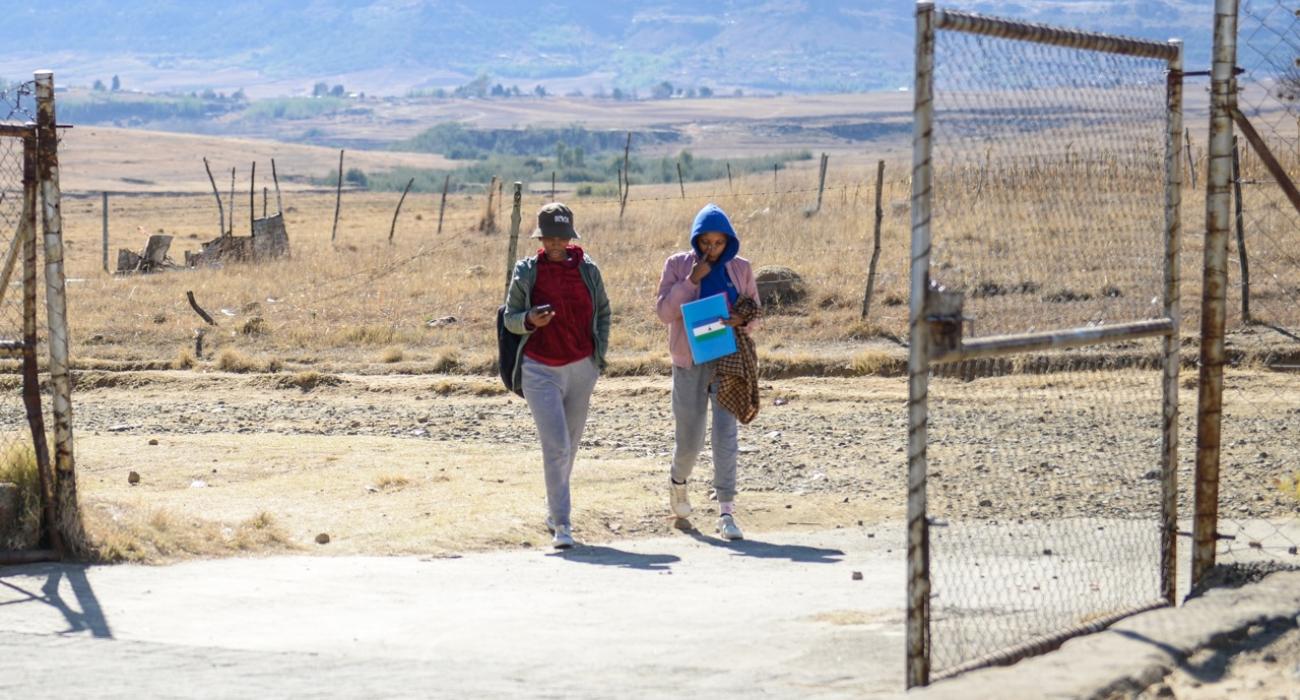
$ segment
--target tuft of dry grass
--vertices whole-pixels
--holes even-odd
[[[1277,488],[1286,496],[1300,502],[1300,469],[1279,479],[1276,484]]]
[[[389,346],[382,351],[379,358],[380,362],[385,363],[394,363],[401,362],[405,357],[405,352],[403,348],[399,346]]]
[[[314,370],[304,370],[288,376],[279,377],[276,381],[276,386],[283,388],[297,388],[304,392],[309,392],[320,386],[337,386],[343,382],[339,377]]]
[[[375,485],[379,490],[386,491],[393,491],[400,490],[411,484],[411,480],[407,477],[402,475],[392,474],[382,474],[375,480]]]
[[[29,435],[27,441],[17,440],[9,442],[0,452],[0,483],[13,483],[17,488],[17,519],[6,531],[0,528],[0,549],[26,549],[35,546],[40,530],[41,504],[38,466]]]
[[[108,563],[159,563],[193,557],[205,557],[290,550],[296,548],[291,539],[271,514],[262,511],[242,521],[230,524],[209,520],[163,508],[140,512],[107,504],[83,510],[83,516],[89,540],[89,558],[93,561]]]
[[[234,348],[227,347],[220,351],[216,359],[216,365],[218,369],[229,372],[242,373],[254,372],[260,370],[260,365],[257,361]]]
[[[172,363],[172,368],[180,370],[186,370],[194,368],[197,364],[197,360],[192,351],[187,348],[183,348],[178,351],[176,356]]]

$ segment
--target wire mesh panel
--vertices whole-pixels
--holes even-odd
[[[935,49],[934,190],[931,277],[944,286],[966,290],[967,337],[1157,318],[1162,315],[1164,205],[1165,61],[1112,55],[953,32],[939,32]]]
[[[978,360],[948,368],[954,375],[933,377],[930,385],[929,510],[931,519],[932,615],[931,664],[938,674],[952,673],[973,660],[986,660],[1046,638],[1155,603],[1161,596],[1161,472],[1161,371],[1147,368],[1103,369],[1025,374],[994,360]],[[1159,354],[1159,340],[1149,339],[1135,343],[1151,357]]]
[[[1168,337],[1177,333],[1177,201],[1176,157],[1167,146],[1178,113],[1169,71],[1180,59],[1179,47],[939,11],[935,23],[927,172],[929,203],[928,241],[917,242],[915,213],[913,255],[929,250],[922,333],[929,369],[925,442],[929,575],[928,671],[939,677],[1049,649],[1063,639],[1168,600],[1172,573],[1172,468],[1176,403],[1176,350]]]
[[[0,85],[0,354],[5,380],[0,391],[0,551],[35,549],[42,544],[42,490],[40,461],[26,401],[32,402],[37,417],[40,413],[40,399],[36,375],[34,343],[29,342],[36,326],[37,305],[35,293],[37,275],[32,224],[35,202],[34,155],[27,111],[31,106],[31,84]]]
[[[1275,0],[1244,0],[1238,4],[1236,42],[1236,133],[1231,179],[1232,209],[1228,215],[1230,248],[1225,326],[1228,364],[1224,367],[1217,492],[1218,523],[1215,561],[1222,567],[1217,575],[1231,577],[1237,571],[1279,566],[1300,566],[1300,411],[1296,408],[1300,390],[1300,240],[1300,202],[1287,193],[1286,185],[1295,186],[1300,176],[1300,18],[1297,4]]]

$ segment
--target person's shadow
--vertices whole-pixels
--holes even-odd
[[[572,548],[551,553],[545,556],[555,557],[571,562],[650,571],[666,571],[670,569],[670,564],[680,561],[678,556],[667,554],[641,554],[599,545],[580,545]]]
[[[841,550],[789,544],[776,544],[751,539],[735,540],[725,540],[708,536],[694,527],[689,520],[679,520],[675,527],[697,541],[718,547],[729,549],[741,556],[769,559],[788,559],[792,562],[830,564],[839,563],[844,554]]]

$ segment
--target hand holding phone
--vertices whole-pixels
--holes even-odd
[[[556,313],[551,304],[542,304],[531,309],[528,314],[528,322],[535,327],[539,328],[548,325]]]

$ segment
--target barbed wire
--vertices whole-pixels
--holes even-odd
[[[35,86],[35,81],[27,81],[21,83],[11,84],[0,90],[0,110],[5,111],[5,116],[0,121],[13,122],[15,115],[22,117],[21,122],[36,122],[36,117],[32,111],[24,107],[24,98],[31,98],[26,101],[34,104]]]

